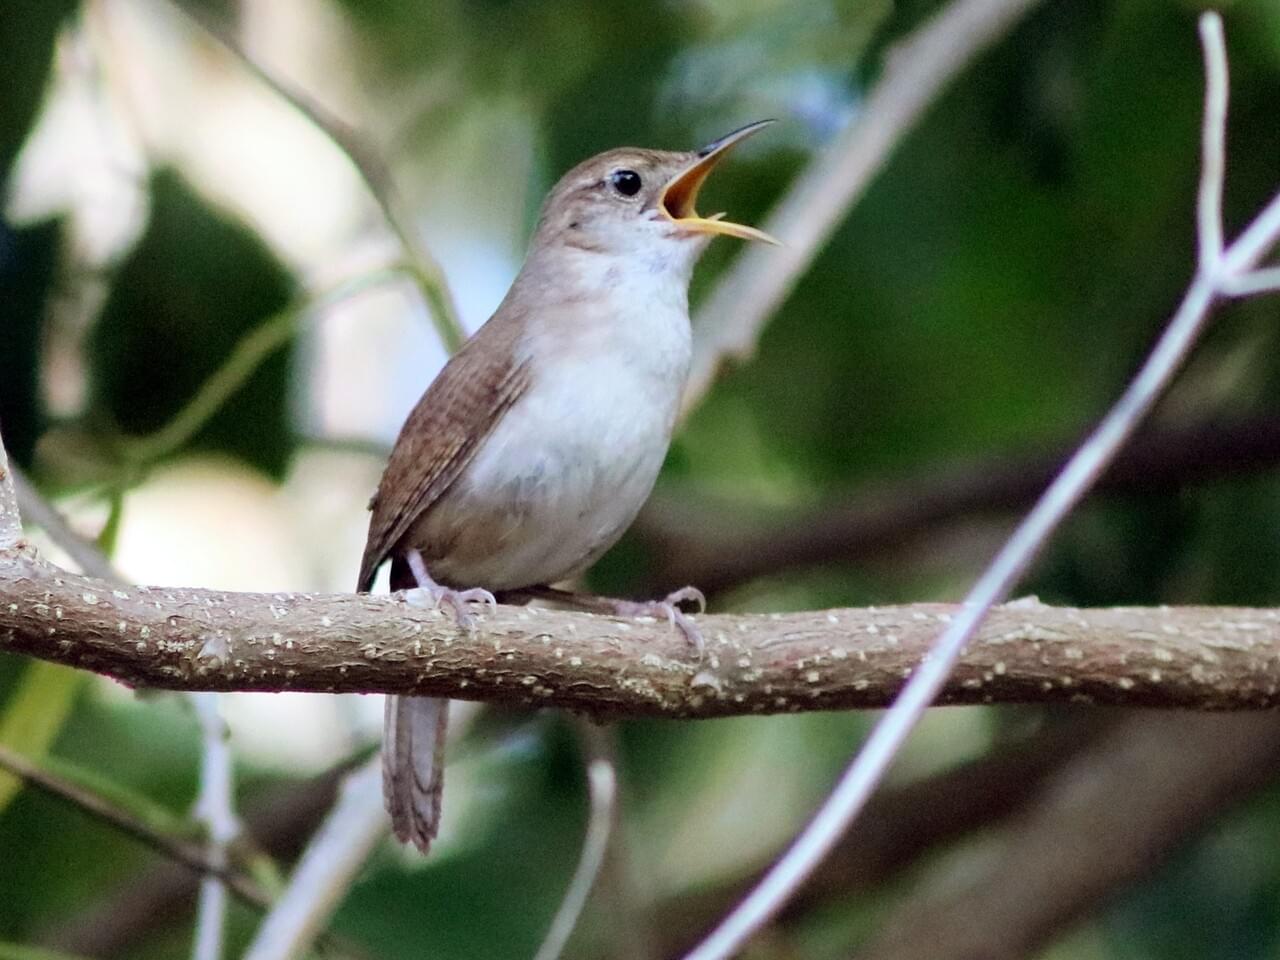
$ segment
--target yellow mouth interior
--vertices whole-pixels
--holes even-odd
[[[725,214],[719,213],[704,217],[696,212],[696,201],[698,192],[713,168],[733,146],[773,121],[761,121],[738,130],[704,149],[695,161],[675,176],[665,187],[658,201],[659,210],[671,221],[690,231],[731,236],[746,240],[754,240],[779,245],[777,240],[762,230],[723,219]]]

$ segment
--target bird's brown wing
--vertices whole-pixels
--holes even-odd
[[[510,317],[494,316],[458,351],[424,393],[402,428],[370,507],[372,514],[356,590],[368,591],[378,568],[412,525],[455,481],[498,422],[527,389],[530,379],[528,364],[515,358],[517,326]]]

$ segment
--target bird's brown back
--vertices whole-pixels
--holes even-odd
[[[377,571],[409,529],[454,483],[504,414],[528,388],[530,374],[527,363],[518,361],[515,348],[521,325],[504,305],[448,362],[413,409],[400,432],[371,505],[370,526],[356,588],[361,592],[369,590]]]

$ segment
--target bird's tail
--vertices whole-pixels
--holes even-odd
[[[383,782],[384,798],[395,835],[403,842],[411,842],[425,854],[437,832],[440,816],[443,781],[445,735],[449,705],[446,699],[415,697],[387,696],[383,753]]]

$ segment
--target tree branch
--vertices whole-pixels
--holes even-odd
[[[886,714],[879,720],[825,802],[760,884],[687,956],[687,960],[723,960],[733,954],[782,907],[860,813],[924,711],[945,691],[967,644],[974,640],[993,606],[1006,597],[1058,527],[1114,459],[1179,370],[1210,319],[1214,305],[1224,296],[1223,281],[1245,275],[1280,239],[1280,198],[1279,194],[1229,247],[1207,263],[1203,258],[1179,306],[1143,364],[1124,391],[1021,522],[967,594],[954,619],[943,630]],[[1225,121],[1226,50],[1220,15],[1206,11],[1199,21],[1208,75],[1203,137],[1206,154],[1224,150],[1225,131],[1208,129]],[[1221,187],[1200,191],[1200,222],[1221,221]],[[1206,157],[1201,179],[1222,174],[1222,157]]]
[[[588,790],[588,822],[580,856],[569,885],[534,960],[559,960],[601,875],[612,838],[617,812],[618,782],[614,733],[585,720],[578,720],[576,732],[583,751]]]
[[[1280,756],[1280,727],[1270,715],[1219,716],[1167,714],[1157,717],[1138,715],[1117,726],[1045,783],[1039,797],[975,856],[955,865],[896,910],[884,933],[857,956],[885,960],[928,956],[944,960],[1015,960],[1036,955],[1046,943],[1122,887],[1152,872],[1169,854],[1192,839],[1214,816],[1275,778]]]
[[[213,858],[200,843],[165,834],[128,811],[71,781],[44,770],[21,755],[0,745],[0,767],[48,793],[73,805],[78,809],[134,838],[198,875],[217,878],[246,903],[265,909],[271,900],[252,878],[231,866],[227,861]]]
[[[346,776],[334,805],[311,836],[285,888],[244,953],[245,960],[287,960],[304,954],[341,904],[364,865],[387,835],[390,827],[382,799],[381,759],[376,755]],[[452,704],[447,739],[451,744],[465,736],[479,711],[471,704]]]
[[[388,167],[382,156],[361,138],[357,131],[303,91],[278,77],[255,59],[242,45],[231,28],[201,6],[185,0],[171,0],[172,5],[195,23],[266,87],[314,125],[350,161],[408,258],[408,266],[427,304],[433,323],[446,351],[453,353],[466,339],[453,297],[442,269],[413,226],[401,212]]]
[[[21,519],[19,512],[14,480],[3,444],[0,442],[0,549],[8,550],[20,546],[23,542],[23,535]]]
[[[48,947],[86,956],[112,956],[126,953],[140,941],[188,919],[184,914],[194,899],[200,876],[179,864],[165,860],[136,871],[97,900],[77,908],[75,914],[54,917],[35,941]],[[244,839],[252,849],[283,863],[293,862],[332,806],[341,783],[359,761],[351,757],[332,768],[307,779],[273,787],[248,805],[245,814],[246,829]]]
[[[971,464],[933,465],[916,476],[872,486],[814,507],[756,519],[740,509],[658,495],[651,500],[633,528],[653,551],[656,576],[637,588],[637,592],[657,595],[691,582],[710,597],[758,578],[821,564],[856,561],[907,544],[947,522],[982,513],[1005,512],[1029,506],[1065,464],[1075,445],[1066,445],[1056,450],[991,457]],[[1280,418],[1261,415],[1238,420],[1153,430],[1137,437],[1098,481],[1096,492],[1149,494],[1153,491],[1280,465]]]
[[[1003,822],[1036,796],[1048,778],[1099,738],[1099,733],[1113,726],[1118,715],[1096,711],[1055,720],[1048,728],[1014,741],[993,744],[989,753],[924,778],[877,793],[868,804],[859,828],[848,831],[806,884],[775,919],[779,925],[802,920],[815,909],[854,898],[885,885],[927,857],[973,833]],[[657,903],[650,912],[662,937],[661,957],[678,956],[691,947],[694,936],[716,920],[758,882],[763,870],[701,892],[682,891]]]
[[[247,960],[281,960],[302,955],[324,928],[333,912],[350,889],[356,875],[366,862],[373,848],[387,834],[387,822],[381,799],[381,759],[376,756],[348,776],[341,788],[338,799],[325,821],[311,839],[286,889],[267,916],[244,955]]]
[[[218,960],[223,954],[223,937],[227,907],[227,890],[222,881],[229,868],[229,851],[240,830],[234,807],[233,766],[227,730],[221,716],[218,695],[197,693],[187,695],[201,729],[202,759],[195,818],[205,827],[207,846],[206,859],[216,870],[205,875],[200,886],[193,957],[197,960]],[[26,515],[32,518],[88,573],[116,588],[127,585],[103,551],[72,529],[61,515],[20,472],[15,471],[13,477],[17,499]]]
[[[219,695],[214,693],[191,693],[188,699],[195,712],[201,732],[202,752],[198,793],[193,814],[205,828],[207,858],[215,866],[226,868],[229,862],[229,850],[241,830],[234,804],[233,764],[228,731],[222,716]],[[219,960],[223,955],[228,893],[219,876],[209,875],[202,880],[199,896],[192,960]]]
[[[442,612],[410,608],[397,596],[262,594],[145,587],[118,589],[102,581],[73,575],[20,550],[0,551],[0,648],[100,672],[133,686],[171,689],[405,693],[566,708],[599,716],[705,717],[883,706],[891,700],[959,606],[940,604],[758,615],[698,617],[708,647],[705,662],[697,664],[683,639],[665,624],[558,611],[505,607],[478,614],[479,628],[468,634]],[[1280,610],[1187,607],[1078,610],[1023,601],[998,608],[943,691],[941,703],[1077,702],[1226,709],[1280,705]]]

